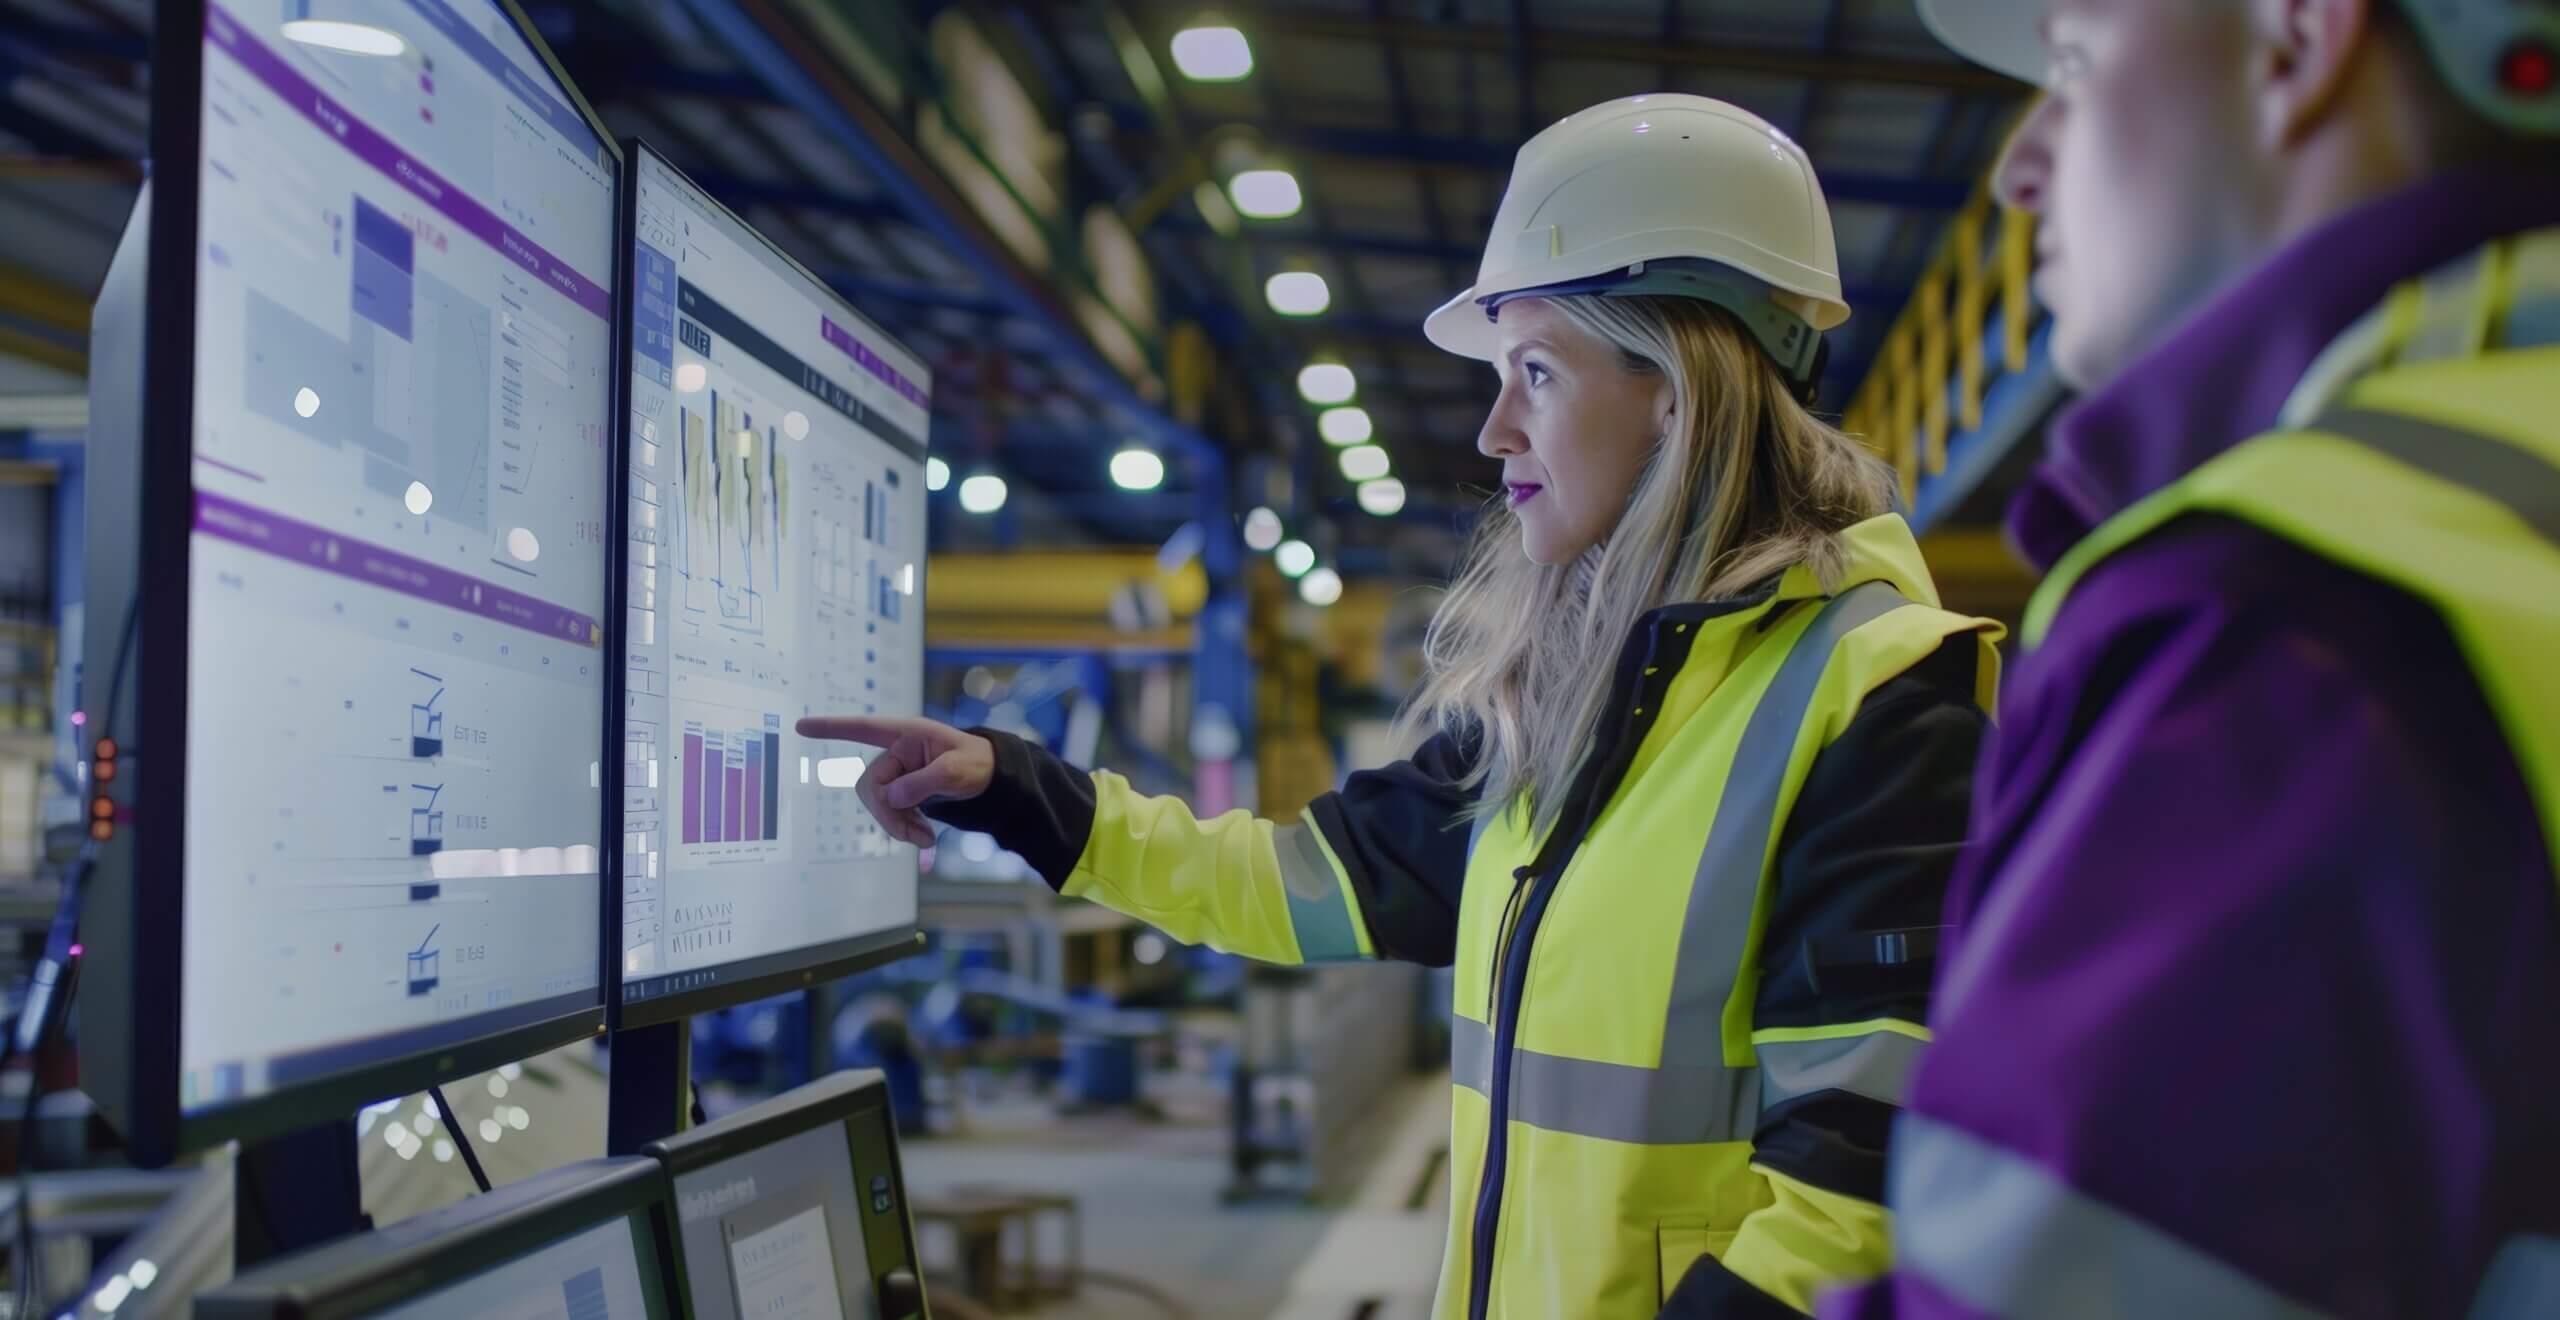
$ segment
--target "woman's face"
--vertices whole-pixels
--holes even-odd
[[[1531,561],[1546,566],[1570,562],[1606,539],[1625,510],[1647,460],[1673,417],[1674,391],[1666,377],[1627,371],[1616,348],[1576,326],[1542,298],[1509,302],[1500,307],[1496,364],[1501,391],[1479,435],[1479,452],[1501,461],[1505,494],[1523,529],[1523,549]]]

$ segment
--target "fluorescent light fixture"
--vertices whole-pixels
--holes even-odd
[[[1387,476],[1391,470],[1391,460],[1384,449],[1374,445],[1363,445],[1342,451],[1339,460],[1341,473],[1348,479],[1355,482],[1366,482]]]
[[[1165,465],[1159,456],[1145,448],[1131,447],[1116,452],[1110,460],[1109,471],[1113,482],[1124,490],[1136,492],[1152,491],[1161,485],[1165,475]]]
[[[1320,414],[1318,420],[1320,434],[1329,445],[1343,447],[1365,444],[1371,440],[1374,430],[1372,420],[1363,408],[1356,407],[1337,407],[1327,409]]]
[[[1300,184],[1288,170],[1267,168],[1239,172],[1229,182],[1228,193],[1238,212],[1250,219],[1280,219],[1295,215],[1304,204]]]
[[[928,458],[926,466],[926,478],[928,489],[938,493],[947,487],[951,478],[950,466],[941,458]]]
[[[1389,477],[1364,482],[1357,488],[1357,500],[1363,510],[1372,515],[1382,517],[1391,516],[1401,511],[1406,501],[1406,489],[1399,480]]]
[[[1283,524],[1278,515],[1268,507],[1257,507],[1248,513],[1243,523],[1242,535],[1247,547],[1258,553],[1269,552],[1279,544],[1283,536]]]
[[[1297,381],[1302,398],[1310,404],[1321,406],[1346,403],[1356,394],[1356,377],[1348,366],[1337,363],[1313,363],[1302,368]]]
[[[1171,41],[1171,53],[1177,68],[1187,77],[1195,81],[1210,82],[1234,81],[1249,76],[1254,66],[1249,44],[1243,34],[1233,26],[1193,26],[1177,32]]]
[[[1343,584],[1338,574],[1332,568],[1316,568],[1299,580],[1299,594],[1308,604],[1320,607],[1330,606],[1339,600],[1343,591]]]
[[[1280,544],[1275,553],[1275,564],[1284,575],[1293,578],[1303,575],[1314,566],[1316,557],[1313,548],[1303,541],[1290,540]]]
[[[982,515],[990,514],[1002,508],[1007,499],[1008,487],[1002,478],[989,474],[979,474],[964,479],[959,486],[959,501],[966,512]]]
[[[1330,292],[1324,280],[1318,273],[1299,271],[1274,274],[1266,283],[1266,298],[1273,311],[1286,316],[1301,317],[1320,315],[1330,307]]]
[[[376,57],[397,57],[407,50],[407,42],[397,32],[370,24],[337,20],[298,19],[285,21],[280,28],[282,36],[299,43],[352,55]]]

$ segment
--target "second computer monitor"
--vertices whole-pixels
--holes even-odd
[[[773,992],[905,943],[916,919],[916,853],[875,826],[851,790],[862,769],[860,748],[801,739],[794,724],[808,714],[915,714],[920,710],[928,377],[921,363],[645,145],[634,148],[628,629],[625,648],[622,1020],[628,1026]]]

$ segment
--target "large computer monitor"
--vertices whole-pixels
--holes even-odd
[[[142,400],[129,425],[101,427],[92,467],[91,702],[127,746],[115,792],[133,816],[101,856],[83,997],[84,1080],[144,1158],[347,1115],[363,1102],[599,1031],[612,926],[604,884],[613,597],[612,438],[624,372],[615,352],[619,152],[510,0],[209,0],[161,6],[155,38],[152,194],[101,301],[101,327],[120,325],[119,298],[143,307],[130,354],[109,333],[94,388]],[[126,704],[103,708],[127,601],[141,624]]]
[[[643,143],[631,148],[632,307],[625,645],[621,973],[621,1024],[643,1025],[836,975],[913,946],[918,859],[870,820],[853,790],[863,749],[802,739],[793,726],[804,714],[918,712],[921,699],[928,379],[924,365]]]
[[[673,1184],[677,1278],[694,1320],[758,1320],[780,1316],[832,1320],[901,1320],[921,1309],[913,1234],[885,1086],[877,1072],[841,1071],[644,1149],[664,1163]]]
[[[685,1315],[668,1269],[672,1254],[663,1171],[651,1159],[625,1158],[571,1164],[375,1232],[360,1234],[260,1265],[196,1299],[197,1320],[439,1320],[465,1316],[507,1320],[666,1320]]]

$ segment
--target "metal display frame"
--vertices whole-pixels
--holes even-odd
[[[620,886],[603,880],[619,874],[620,760],[599,739],[599,920],[594,1003],[486,1034],[421,1042],[416,1048],[189,1114],[179,1089],[185,905],[185,819],[198,259],[201,236],[202,123],[209,10],[203,0],[160,0],[152,34],[151,170],[134,223],[142,228],[139,269],[112,272],[100,299],[100,325],[140,308],[133,353],[102,365],[92,393],[125,390],[139,403],[136,426],[98,428],[89,478],[91,526],[136,528],[91,554],[89,594],[98,618],[118,617],[130,602],[140,628],[129,707],[107,720],[150,753],[111,789],[122,826],[98,848],[86,962],[117,973],[86,977],[80,1016],[87,1087],[128,1143],[135,1163],[152,1168],[234,1138],[251,1142],[304,1130],[348,1128],[358,1106],[602,1034],[617,986]],[[569,107],[597,140],[619,190],[630,172],[619,145],[515,0],[492,0],[556,83]],[[618,652],[625,582],[608,570],[601,654]],[[599,699],[608,736],[620,696],[618,668],[610,666]],[[607,418],[627,411],[627,375],[607,371]],[[615,317],[609,351],[625,366],[627,326]],[[608,464],[609,493],[619,493],[626,472],[618,454]],[[617,286],[627,279],[628,249],[613,255]],[[103,675],[101,652],[93,637],[88,669]]]

